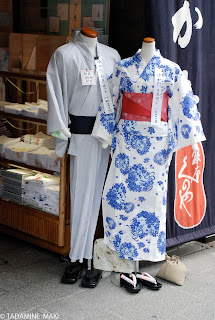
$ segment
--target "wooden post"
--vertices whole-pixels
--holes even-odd
[[[105,34],[109,35],[109,30],[110,16],[110,0],[108,0],[107,3],[107,8],[106,23],[106,27]]]
[[[66,210],[66,194],[67,174],[67,153],[65,153],[65,154],[60,160],[60,191],[59,210],[59,216],[58,235],[58,246],[64,246],[65,244],[65,228],[66,220],[65,222]]]
[[[17,90],[17,101],[18,103],[22,103],[23,101],[23,96],[21,91]],[[23,135],[23,121],[18,121],[17,124],[18,122],[18,126],[20,129],[18,131],[19,136]],[[16,84],[19,89],[23,90],[22,83],[22,79],[16,79]],[[13,82],[15,81],[13,80],[12,80]]]

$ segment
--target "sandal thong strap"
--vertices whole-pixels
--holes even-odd
[[[155,278],[154,278],[149,274],[145,272],[144,272],[140,274],[136,274],[136,277],[150,282],[156,284],[157,284],[157,282]]]
[[[128,282],[129,283],[134,286],[135,289],[137,284],[137,280],[135,276],[136,275],[131,274],[128,276],[131,276],[133,280],[133,281],[129,278],[122,274],[120,277],[124,280]]]

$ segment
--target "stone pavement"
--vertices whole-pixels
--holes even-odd
[[[151,320],[215,320],[215,242],[204,244],[194,241],[168,250],[169,255],[177,254],[187,267],[187,276],[183,287],[162,280],[158,280],[164,285],[159,291],[152,291],[146,288],[136,295],[129,294],[124,288],[120,288],[112,284],[110,276],[101,280],[97,288],[93,289],[85,289],[80,286],[81,279],[74,285],[61,284],[60,280],[65,268],[68,263],[60,262],[59,255],[28,243],[0,233],[0,319],[24,319],[22,314],[36,317],[27,319],[53,319],[56,314],[58,319],[65,320]],[[155,276],[162,263],[146,263],[141,266],[143,270]]]

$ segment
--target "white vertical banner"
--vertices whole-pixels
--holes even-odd
[[[152,105],[151,116],[151,125],[155,125],[159,126],[161,123],[161,114],[163,98],[164,90],[164,81],[163,70],[158,68],[155,68],[155,74],[154,89]]]

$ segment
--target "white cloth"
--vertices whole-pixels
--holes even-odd
[[[51,136],[47,135],[42,132],[39,132],[35,134],[36,135],[30,134],[24,135],[22,138],[23,141],[26,142],[33,144],[39,145],[41,147],[43,146],[51,150],[54,150],[55,146],[54,142],[54,138]]]
[[[59,177],[55,177],[49,174],[43,173],[39,173],[34,176],[26,177],[24,180],[24,185],[26,184],[31,185],[35,185],[47,187],[47,186],[58,185],[60,183],[60,179]]]
[[[33,205],[45,211],[55,215],[59,215],[59,198],[60,186],[60,182],[58,177],[54,177],[50,175],[42,173],[38,173],[38,174],[32,177],[26,177],[23,182],[23,188],[24,192],[23,197],[24,202],[28,204]]]
[[[162,57],[158,49],[146,67],[139,51],[132,57],[123,60],[116,65],[113,76],[113,96],[115,113],[106,115],[101,105],[92,135],[112,146],[113,156],[111,165],[106,182],[103,195],[103,217],[105,233],[104,241],[109,248],[118,252],[120,258],[135,260],[160,261],[165,259],[166,241],[166,206],[168,171],[168,159],[176,150],[205,139],[191,86],[178,65]],[[123,92],[154,93],[154,78],[155,68],[163,69],[164,76],[164,92],[168,92],[168,122],[161,122],[161,126],[152,126],[150,122],[125,120],[120,118],[121,114],[121,102]]]
[[[71,246],[70,257],[71,261],[87,259],[92,259],[92,254],[93,241],[100,205],[101,196],[108,160],[108,150],[103,151],[100,143],[94,138],[89,135],[77,134],[72,134],[69,147],[71,176],[70,174],[71,202]],[[96,76],[96,85],[88,86],[83,86],[81,80],[81,70],[95,70],[95,66],[94,59],[86,44],[79,35],[75,36],[74,41],[62,46],[56,50],[52,57],[47,70],[48,119],[47,126],[47,130],[48,134],[67,128],[70,122],[69,118],[69,114],[80,116],[96,116],[101,99],[101,92],[97,74]],[[98,55],[102,60],[105,72],[106,78],[108,78],[113,70],[114,63],[120,60],[119,55],[117,51],[104,45],[97,43],[97,49]],[[68,142],[56,138],[55,151],[61,158],[66,150]]]
[[[48,110],[47,101],[39,99],[37,103],[32,102],[32,103],[27,102],[24,104],[12,103],[4,101],[0,101],[0,107],[2,111],[9,113],[16,114],[20,114],[23,116],[47,120]]]
[[[25,105],[10,103],[12,104],[6,104],[4,107],[4,112],[6,112],[14,114],[21,114],[21,113],[23,109],[21,108]]]
[[[20,142],[20,138],[11,138],[3,135],[1,136],[0,137],[0,155],[1,157],[5,157],[5,150],[6,146],[10,146],[8,145],[13,144]]]
[[[20,162],[26,162],[27,158],[27,153],[35,150],[39,148],[39,146],[23,142],[17,142],[17,143],[6,145],[5,150],[5,155],[6,159],[12,160]]]

